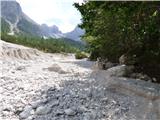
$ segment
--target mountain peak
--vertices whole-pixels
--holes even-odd
[[[20,16],[22,16],[22,10],[18,2],[14,1],[1,1],[1,16],[3,17],[12,23],[15,23]]]
[[[65,32],[65,37],[71,39],[73,39],[77,41],[81,41],[81,38],[80,38],[85,32],[85,31],[77,26],[76,26],[73,31],[66,33]]]

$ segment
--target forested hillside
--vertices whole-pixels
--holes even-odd
[[[58,39],[54,38],[50,38],[46,39],[40,37],[30,36],[21,35],[15,36],[7,35],[6,33],[2,33],[1,35],[1,39],[5,41],[18,44],[34,48],[44,51],[44,52],[57,53],[63,52],[68,53],[74,53],[78,52],[82,50],[84,50],[85,46],[82,43],[76,42],[72,40],[64,38]]]
[[[1,22],[0,26],[1,30],[0,28],[1,32],[6,33],[10,32],[10,27],[9,23],[8,23],[2,18],[1,17]],[[2,28],[3,28],[3,29],[2,30]]]
[[[86,33],[83,37],[86,41],[88,43],[91,54],[90,59],[96,59],[97,57],[106,58],[113,62],[118,62],[120,57],[123,55],[127,60],[125,64],[132,65],[136,67],[136,71],[144,72],[153,77],[156,77],[160,79],[160,72],[159,74],[160,68],[160,2],[113,2],[107,1],[103,2],[97,1],[91,1],[81,4],[75,3],[74,5],[80,12],[82,16],[82,24],[79,24],[81,28],[85,29]]]

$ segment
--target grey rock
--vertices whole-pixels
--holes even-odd
[[[4,116],[8,116],[10,113],[10,111],[2,111],[2,115]]]
[[[78,112],[82,112],[81,113],[89,111],[85,106],[79,106],[78,108]]]
[[[45,98],[45,95],[44,98],[40,101],[45,104],[46,103],[49,101],[47,100],[49,99]]]
[[[97,68],[101,70],[104,69],[105,65],[104,59],[103,61],[101,58],[97,58],[97,60],[95,64],[95,68],[97,69]],[[108,60],[107,59],[107,61],[108,61]]]
[[[105,64],[105,69],[106,69],[110,68],[114,66],[114,63],[108,62]]]
[[[14,113],[16,114],[20,114],[23,110],[23,108],[21,107],[18,108],[17,107]]]
[[[34,109],[38,107],[43,103],[41,102],[43,101],[39,100],[35,102],[32,102],[31,105],[33,109]]]
[[[74,116],[76,113],[76,111],[70,108],[66,109],[64,111],[66,115],[70,116]]]
[[[156,78],[152,78],[153,82],[157,82],[157,79]]]
[[[9,107],[7,107],[2,110],[4,111],[12,111],[13,108]]]
[[[101,101],[106,103],[110,101],[109,100],[106,96],[105,98],[102,98]]]
[[[129,76],[133,78],[149,81],[150,80],[152,79],[148,76],[144,74],[140,73],[133,73]]]
[[[106,59],[98,58],[97,59],[96,63],[95,61],[94,69],[105,70],[114,66],[115,66],[115,63],[109,62],[107,58]]]
[[[45,68],[43,69],[48,69],[46,70],[53,72],[51,71],[58,72],[60,74],[65,74],[67,72],[65,71],[57,64],[53,64],[51,67]]]
[[[118,66],[117,66],[110,68],[106,71],[106,72],[109,74],[107,75],[120,77],[125,76],[129,76],[129,74],[131,74],[133,70],[134,67],[132,66],[120,65]]]
[[[26,106],[23,111],[23,113],[22,111],[19,115],[21,119],[26,119],[27,118],[34,113],[34,111],[31,106]]]
[[[151,78],[150,77],[146,75],[142,75],[140,78],[140,79],[145,80],[151,80]]]
[[[34,120],[34,116],[30,116],[26,119],[24,120]]]
[[[36,110],[35,114],[40,115],[48,114],[51,110],[51,107],[46,105],[44,106],[39,106]]]
[[[95,120],[96,116],[96,113],[94,112],[90,112],[92,113],[85,113],[83,119],[84,120]]]
[[[49,103],[50,107],[51,107],[59,105],[59,101],[57,100],[53,101],[52,101]]]
[[[61,110],[57,110],[55,114],[57,115],[61,115],[64,114],[64,111]]]
[[[25,105],[24,111],[27,111],[32,110],[32,106],[28,105],[26,107]]]
[[[20,66],[15,69],[17,70],[25,70],[25,67],[24,66]]]
[[[56,87],[54,86],[52,87],[51,87],[47,90],[50,91],[55,91],[56,89]]]

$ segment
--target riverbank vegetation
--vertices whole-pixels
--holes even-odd
[[[160,68],[160,2],[149,2],[145,1],[137,2],[129,2],[125,1],[121,2],[105,1],[91,1],[81,4],[75,3],[74,6],[80,11],[82,18],[82,24],[78,25],[82,28],[85,29],[86,33],[83,37],[87,43],[91,54],[90,59],[94,60],[98,57],[105,58],[109,59],[109,61],[114,62],[118,62],[122,55],[129,59],[131,61],[127,61],[127,64],[135,66],[135,71],[139,72],[143,72],[147,74],[152,77],[156,77],[160,81],[160,72],[159,74]]]

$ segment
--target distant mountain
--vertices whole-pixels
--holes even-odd
[[[4,32],[4,31],[11,35],[18,34],[30,35],[34,36],[38,36],[48,38],[50,37],[55,38],[65,38],[71,39],[76,41],[80,41],[80,36],[84,34],[84,31],[81,29],[77,27],[72,31],[67,33],[62,33],[56,25],[50,26],[49,26],[45,24],[40,25],[38,24],[30,18],[22,11],[21,7],[18,2],[14,1],[7,0],[9,1],[1,1],[1,21],[2,21],[4,25],[1,25],[1,31]]]
[[[56,25],[54,25],[50,27],[48,25],[44,24],[41,25],[41,29],[43,33],[43,34],[45,37],[49,37],[58,38],[63,37],[63,34],[62,33]]]
[[[64,34],[64,37],[78,41],[81,41],[81,36],[84,35],[85,31],[83,30],[77,26],[73,31],[69,32]]]
[[[23,13],[21,8],[19,4],[15,1],[1,1],[1,16],[10,26],[10,33],[8,33],[12,35],[15,34],[27,34],[37,36],[41,36],[44,34],[42,34],[40,26],[26,15],[24,14],[26,13]],[[3,28],[2,29],[3,31]]]
[[[17,22],[16,21],[20,19],[20,17],[24,16],[23,15],[22,10],[19,4],[15,1],[1,1],[1,16],[5,18],[7,20],[13,24]]]

